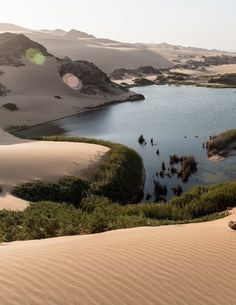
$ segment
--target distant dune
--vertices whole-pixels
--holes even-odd
[[[8,23],[0,23],[0,32],[23,32],[27,31],[25,32],[32,31],[28,29],[14,24]]]
[[[236,296],[235,286],[236,282],[236,251],[235,232],[229,229],[227,225],[228,221],[236,216],[235,210],[233,215],[224,219],[207,223],[151,228],[141,228],[126,230],[122,230],[87,236],[64,237],[38,241],[17,242],[0,245],[0,265],[1,299],[0,304],[5,305],[69,305],[73,304],[86,305],[184,305],[224,305],[235,304]]]
[[[178,63],[183,63],[190,59],[201,60],[202,56],[212,56],[226,54],[234,54],[228,52],[191,47],[187,47],[177,46],[166,43],[128,43],[118,42],[111,39],[102,38],[98,38],[91,34],[74,29],[67,32],[61,29],[36,31],[23,28],[16,25],[0,23],[0,31],[17,32],[23,32],[31,39],[41,44],[47,48],[50,53],[61,58],[67,56],[74,60],[87,60],[94,63],[105,72],[109,73],[118,68],[137,68],[141,66],[152,66],[155,68],[168,68]]]

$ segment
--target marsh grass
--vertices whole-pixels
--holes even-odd
[[[217,154],[222,155],[226,154],[229,150],[234,149],[235,149],[236,145],[236,129],[231,129],[220,134],[213,139],[208,142],[207,145],[208,149],[208,153],[211,155],[213,155]]]

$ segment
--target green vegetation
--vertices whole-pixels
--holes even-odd
[[[47,201],[62,202],[67,202],[72,203],[75,207],[79,207],[82,199],[85,195],[89,188],[88,182],[84,181],[77,177],[64,177],[57,183],[43,182],[25,183],[21,185],[15,187],[12,193],[15,196],[31,202]]]
[[[122,145],[99,140],[71,137],[44,137],[39,139],[47,141],[62,141],[96,143],[110,147],[110,151],[104,156],[97,175],[91,182],[86,182],[76,177],[65,177],[57,183],[50,183],[40,182],[23,184],[15,188],[13,194],[32,202],[29,207],[22,212],[0,211],[0,240],[7,241],[30,239],[38,239],[68,235],[97,233],[117,229],[141,226],[154,226],[204,221],[216,219],[222,217],[222,212],[235,206],[236,190],[236,181],[209,187],[195,187],[190,191],[165,203],[157,203],[147,204],[143,203],[131,204],[137,202],[137,195],[143,188],[144,177],[142,160],[134,151]],[[187,165],[191,167],[195,162],[191,159]]]
[[[13,194],[16,196],[29,201],[45,201],[68,202],[72,203],[76,206],[79,206],[79,203],[82,197],[76,193],[76,188],[83,193],[89,189],[91,193],[101,196],[104,196],[112,200],[122,204],[135,203],[141,200],[143,195],[144,173],[143,163],[141,157],[133,150],[123,145],[113,143],[106,141],[92,139],[73,137],[53,136],[55,137],[43,137],[42,140],[53,141],[82,142],[102,145],[110,147],[110,151],[105,155],[100,165],[99,171],[95,178],[91,181],[89,187],[84,181],[84,185],[80,179],[73,177],[61,180],[58,184],[40,182],[34,183],[28,183],[18,186],[13,190]]]
[[[211,155],[217,155],[215,154],[222,155],[222,156],[226,154],[231,150],[234,150],[236,146],[236,129],[232,129],[222,133],[215,137],[207,143],[208,154]]]
[[[95,233],[116,229],[143,226],[153,226],[195,222],[211,220],[223,217],[219,213],[224,211],[228,208],[235,206],[236,190],[236,181],[211,187],[195,187],[193,190],[173,199],[166,203],[138,204],[131,204],[124,206],[113,202],[107,198],[91,194],[89,194],[81,201],[80,208],[76,208],[71,205],[63,203],[47,202],[38,202],[32,204],[22,212],[0,211],[0,240],[4,241],[8,241],[30,239],[37,239],[69,235]],[[223,216],[228,214],[224,213]]]

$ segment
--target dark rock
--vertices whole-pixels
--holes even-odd
[[[134,80],[135,87],[136,86],[147,86],[154,85],[155,83],[155,82],[145,78],[138,78]]]
[[[57,99],[61,99],[61,96],[55,95],[54,97]]]
[[[113,94],[114,95],[118,95],[127,92],[127,89],[120,86],[112,82],[108,76],[94,64],[90,62],[86,61],[73,61],[69,59],[65,59],[61,61],[61,66],[59,70],[59,73],[62,78],[66,73],[70,73],[74,75],[81,81],[83,85],[80,91],[81,93],[93,95],[100,92]]]
[[[145,96],[141,94],[133,94],[129,96],[126,100],[127,101],[138,101],[145,100]]]
[[[7,103],[2,106],[2,107],[10,111],[18,111],[19,109],[17,105],[13,103]]]
[[[236,230],[236,221],[230,221],[228,224],[229,226],[232,230]]]

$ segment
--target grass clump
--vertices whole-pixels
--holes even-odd
[[[226,154],[231,150],[234,150],[236,146],[236,129],[233,129],[226,131],[213,138],[213,139],[207,142],[207,147],[209,156],[210,155],[217,155],[215,154],[222,155],[222,156]]]

